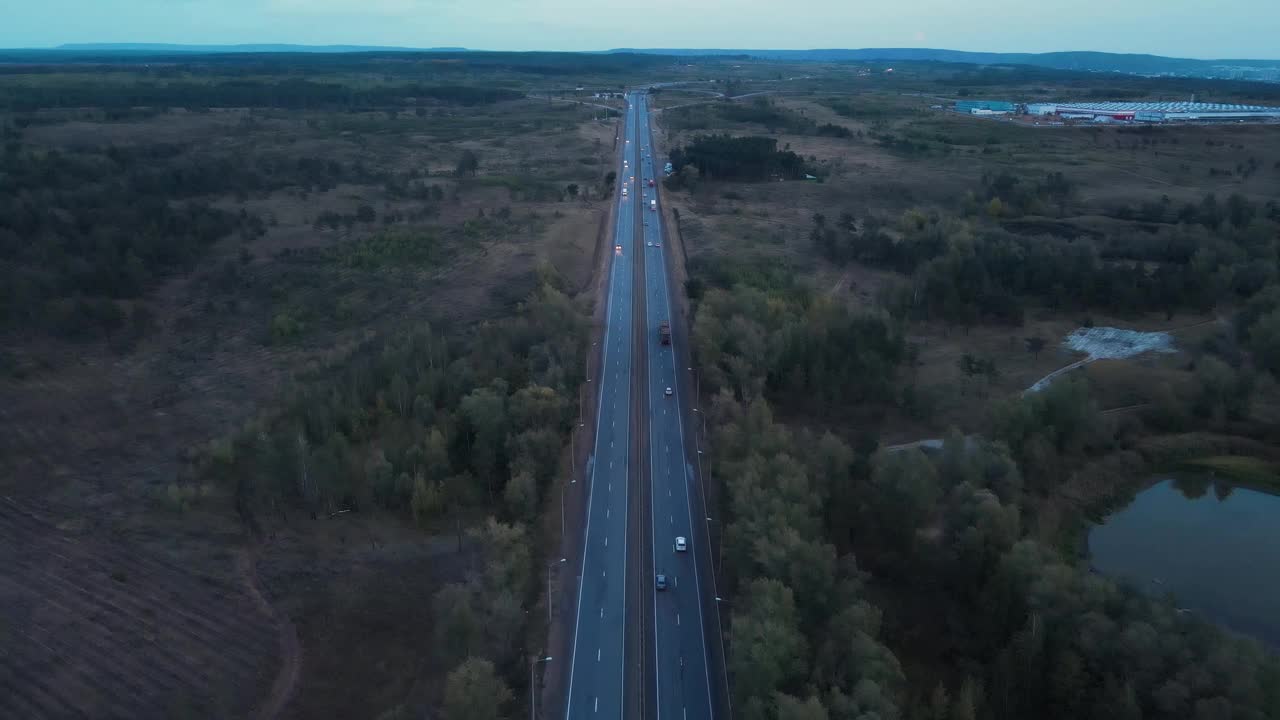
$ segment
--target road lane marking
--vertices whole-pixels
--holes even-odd
[[[629,298],[633,295],[632,285],[628,280],[628,258],[624,255],[619,262],[614,263],[609,277],[610,289],[606,311],[605,337],[600,344],[601,351],[602,373],[596,402],[601,411],[596,418],[596,436],[594,440],[596,451],[592,456],[597,459],[600,436],[599,430],[603,412],[604,400],[609,399],[615,413],[618,388],[607,382],[607,353],[608,341],[614,328],[612,321],[615,304],[621,311],[627,307]],[[574,621],[573,653],[569,670],[569,682],[566,715],[572,717],[573,711],[576,652],[578,648],[580,616],[585,583],[579,582],[578,616]],[[619,222],[615,232],[619,244],[629,244],[632,239],[632,233],[625,225],[623,219],[628,216],[621,210],[623,203],[619,200]],[[584,538],[589,537],[594,503],[594,493],[589,491],[587,501],[587,517]],[[615,352],[622,354],[631,341],[628,333],[616,334]],[[634,138],[636,131],[634,109],[626,121],[630,136]],[[582,550],[582,573],[588,566],[588,543],[584,542]],[[598,467],[591,463],[591,483],[594,488],[595,471]],[[598,713],[598,696],[593,696],[594,711]],[[621,391],[628,392],[629,388],[622,386]],[[624,315],[620,323],[627,322]],[[600,610],[602,618],[604,610],[603,605]],[[625,674],[622,681],[625,687]],[[615,375],[616,381],[621,375]]]
[[[598,648],[597,655],[597,661],[600,662],[601,660],[601,649]]]
[[[607,549],[608,543],[608,537],[606,536],[604,540],[604,545]]]

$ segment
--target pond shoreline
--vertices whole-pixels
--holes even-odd
[[[1148,596],[1176,598],[1179,612],[1191,613],[1232,632],[1254,639],[1275,653],[1280,650],[1280,620],[1271,609],[1280,604],[1280,579],[1264,569],[1280,563],[1280,494],[1205,473],[1154,474],[1141,479],[1143,487],[1128,504],[1082,531],[1076,550],[1089,571],[1130,586]]]

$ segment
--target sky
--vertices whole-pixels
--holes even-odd
[[[640,2],[600,0],[3,0],[0,47],[50,47],[65,43],[102,42],[146,42],[208,44],[271,43],[384,45],[415,47],[451,46],[490,50],[598,50],[622,47],[793,49],[883,47],[925,47],[975,51],[1032,52],[1075,50],[1145,53],[1194,58],[1280,58],[1280,0],[1080,0],[1040,2],[1032,0],[646,0]]]

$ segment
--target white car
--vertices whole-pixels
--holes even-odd
[[[651,241],[646,244],[650,247],[654,247],[652,246],[654,245],[652,241]]]
[[[673,391],[671,387],[667,387],[664,392],[664,396],[670,397],[673,395]]]
[[[687,549],[687,543],[686,538],[682,536],[678,536],[675,540],[675,550],[678,552],[685,552]]]

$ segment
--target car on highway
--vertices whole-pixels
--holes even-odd
[[[621,245],[615,245],[615,254],[621,255],[623,249]]]
[[[651,241],[650,241],[646,244],[650,247],[653,247],[654,245],[655,244]]]
[[[657,590],[662,591],[666,589],[667,585],[667,579],[665,574],[657,574],[655,580],[655,586]]]
[[[670,397],[673,395],[673,391],[671,387],[667,387],[664,392],[665,396]]]
[[[687,549],[687,542],[685,537],[681,536],[677,536],[675,539],[675,550],[678,552],[685,552]]]

